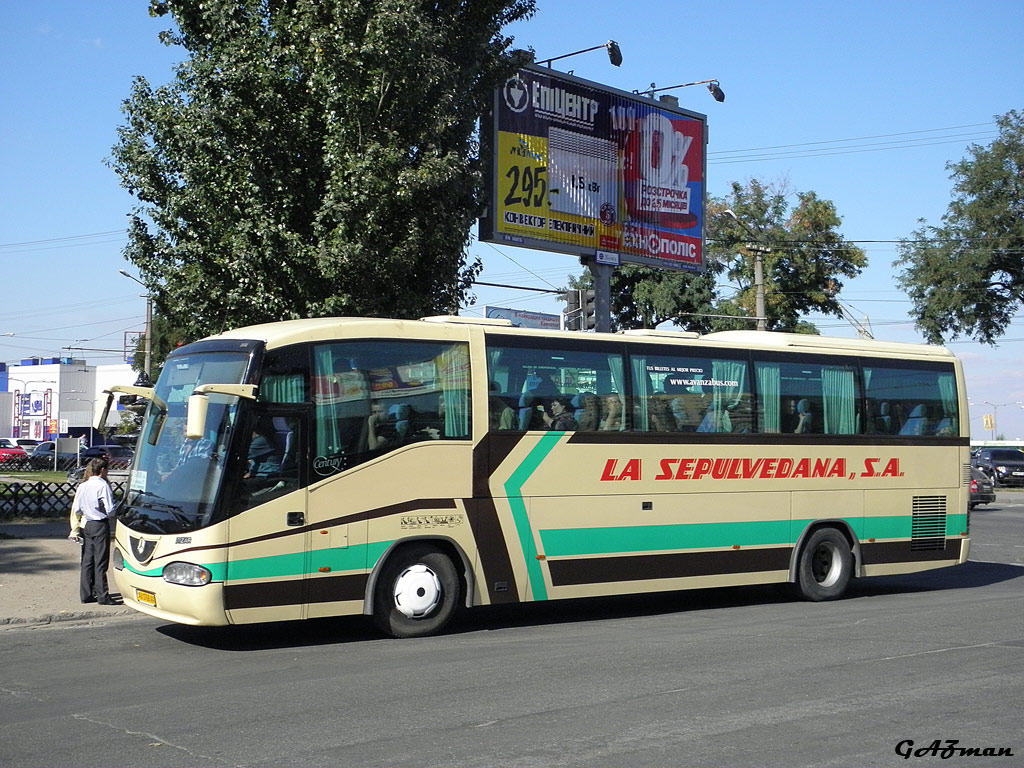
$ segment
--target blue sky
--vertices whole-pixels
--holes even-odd
[[[682,106],[709,115],[709,194],[724,195],[731,182],[755,178],[834,200],[843,219],[842,234],[866,248],[870,263],[862,277],[848,283],[841,296],[860,320],[867,316],[877,339],[919,341],[907,314],[909,303],[895,285],[895,240],[910,235],[921,218],[937,224],[947,209],[951,185],[945,163],[963,158],[970,143],[988,144],[995,135],[994,116],[1024,107],[1024,11],[1016,1],[746,2],[727,0],[704,4],[626,0],[540,1],[537,16],[507,29],[519,47],[532,47],[540,60],[616,39],[624,55],[621,68],[612,68],[602,50],[563,60],[555,67],[629,91],[717,77],[728,97],[719,105],[702,86],[675,91]],[[121,275],[125,221],[133,202],[104,163],[112,147],[133,76],[144,75],[154,84],[166,82],[183,52],[160,45],[157,35],[167,22],[148,17],[146,0],[29,3],[0,0],[0,98],[6,118],[0,122],[0,265],[7,289],[0,305],[0,335],[0,357],[9,362],[34,354],[60,354],[65,346],[83,347],[90,363],[116,362],[117,353],[93,351],[120,348],[125,332],[143,328],[145,303],[135,285]],[[1016,320],[996,349],[962,340],[949,345],[966,363],[974,437],[989,437],[980,418],[998,404],[999,431],[1014,440],[1024,433],[1024,325]],[[559,288],[580,268],[573,257],[477,243],[471,251],[485,262],[483,281]],[[481,287],[466,314],[480,314],[485,304],[556,313],[559,304],[544,295]],[[827,335],[855,336],[853,327],[837,318],[811,318]]]

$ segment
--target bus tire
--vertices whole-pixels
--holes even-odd
[[[396,638],[407,638],[431,635],[440,631],[450,620],[458,605],[460,590],[460,579],[452,560],[434,546],[419,544],[400,549],[391,556],[383,567],[374,592],[373,619],[382,632]]]
[[[830,526],[814,531],[808,538],[801,550],[796,570],[796,586],[799,596],[808,601],[821,601],[837,599],[843,595],[851,579],[853,570],[853,557],[849,542],[841,532]]]

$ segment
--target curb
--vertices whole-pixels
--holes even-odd
[[[64,611],[54,614],[46,614],[34,618],[0,617],[0,628],[5,629],[10,628],[32,626],[40,626],[69,621],[92,620],[92,619],[122,617],[142,615],[131,609],[125,609],[111,612],[89,611]]]

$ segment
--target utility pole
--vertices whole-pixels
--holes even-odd
[[[145,343],[144,347],[145,361],[144,368],[147,379],[152,380],[151,374],[152,352],[152,296],[148,290],[144,297],[147,303],[146,308]],[[145,284],[135,277],[123,269],[118,272],[123,276],[133,281],[146,288]]]
[[[757,331],[766,331],[765,291],[763,269],[763,255],[770,252],[770,248],[762,242],[760,237],[730,209],[726,209],[723,213],[735,221],[751,236],[755,242],[748,243],[747,248],[754,254],[754,276],[756,327]]]
[[[752,243],[747,246],[754,253],[754,274],[756,327],[757,331],[766,331],[765,291],[763,269],[763,255],[771,251],[768,247],[759,243]]]

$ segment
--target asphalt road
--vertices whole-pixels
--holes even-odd
[[[1024,494],[1000,494],[1000,503],[974,511],[972,562],[956,569],[856,582],[847,600],[818,604],[795,602],[778,588],[744,588],[482,610],[460,619],[450,634],[413,641],[381,640],[363,618],[213,630],[181,627],[145,618],[0,631],[0,765],[21,768],[111,766],[336,766],[513,768],[564,766],[603,768],[710,766],[1024,766],[1020,703],[1024,694]],[[935,740],[958,740],[960,747],[1012,750],[1013,757],[902,757],[896,749],[927,747]]]

